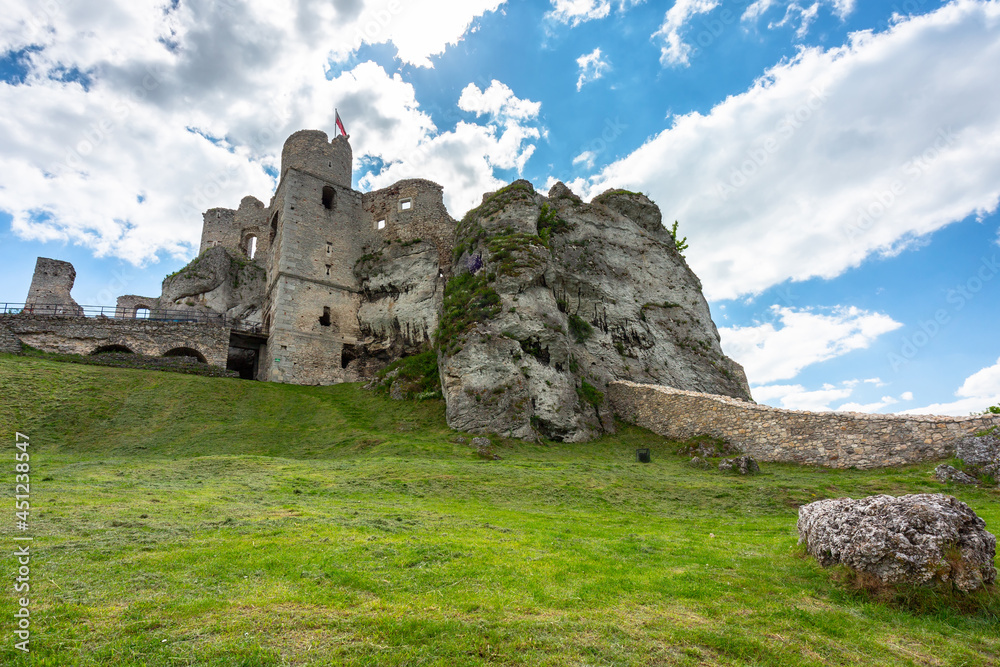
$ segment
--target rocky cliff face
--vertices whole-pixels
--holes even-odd
[[[260,322],[262,305],[266,286],[266,270],[256,262],[230,252],[221,246],[208,249],[179,271],[164,279],[158,305],[161,309],[222,313],[233,319],[256,323]]]
[[[496,433],[521,438],[545,437],[566,441],[582,441],[614,428],[610,407],[604,402],[604,389],[610,380],[624,379],[751,399],[743,369],[724,355],[699,282],[677,250],[673,237],[662,225],[660,210],[642,194],[610,190],[586,205],[560,183],[543,197],[525,181],[519,181],[485,197],[481,206],[469,212],[458,226],[452,278],[446,288],[438,336],[440,372],[449,425],[458,429]]]
[[[358,320],[361,337],[358,345],[353,347],[354,360],[349,367],[356,372],[359,378],[369,378],[391,361],[429,349],[436,331],[442,303],[444,283],[438,249],[434,244],[420,240],[406,241],[393,240],[382,244],[360,258],[353,270],[361,292]]]

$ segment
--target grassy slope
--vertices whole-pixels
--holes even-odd
[[[309,388],[83,366],[0,355],[0,432],[6,441],[0,456],[13,461],[13,430],[31,435],[33,661],[15,657],[9,632],[13,610],[11,589],[0,601],[0,663],[28,665],[195,665],[371,664],[651,665],[994,664],[1000,659],[997,594],[977,596],[978,612],[962,613],[948,599],[925,598],[921,612],[882,603],[842,589],[835,571],[821,569],[796,546],[796,505],[822,497],[945,490],[968,502],[995,531],[1000,522],[997,492],[946,486],[930,480],[931,465],[879,472],[831,471],[765,464],[765,475],[744,479],[688,469],[663,440],[636,428],[584,445],[499,443],[503,461],[482,462],[445,427],[442,402],[400,403],[371,395],[355,385]],[[2,553],[10,553],[13,509],[0,526]],[[637,446],[652,447],[653,464],[632,463]],[[12,577],[14,559],[3,555],[2,566]],[[13,472],[1,485],[11,495]]]

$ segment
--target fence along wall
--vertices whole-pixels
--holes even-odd
[[[1000,416],[959,417],[792,411],[742,401],[722,396],[679,390],[667,387],[620,381],[609,384],[608,397],[617,415],[627,421],[672,439],[684,439],[699,435],[723,438],[759,461],[790,462],[840,468],[855,467],[861,469],[908,464],[953,456],[958,439],[1000,423]]]

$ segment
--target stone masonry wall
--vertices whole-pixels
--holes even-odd
[[[152,311],[158,308],[159,304],[159,297],[148,297],[137,295],[124,295],[117,298],[115,318],[135,318],[138,309],[147,309]]]
[[[9,329],[2,319],[0,319],[0,353],[17,353],[21,351],[21,342]]]
[[[38,256],[32,280],[26,300],[26,310],[36,306],[47,307],[47,312],[58,314],[83,315],[83,310],[71,296],[71,291],[75,281],[76,273],[75,269],[71,263]]]
[[[213,208],[203,213],[203,226],[199,254],[211,247],[221,246],[235,250],[240,243],[239,230],[236,226],[236,211],[228,208]]]
[[[944,458],[954,455],[956,440],[1000,423],[1000,416],[959,417],[792,411],[755,404],[717,395],[678,390],[668,387],[620,381],[609,384],[608,398],[617,415],[627,421],[672,439],[684,439],[699,435],[708,435],[726,440],[759,461],[786,462],[841,468],[855,467],[861,469],[900,465]]]
[[[0,326],[5,326],[15,336],[29,346],[48,352],[88,355],[103,347],[118,345],[126,347],[133,352],[150,356],[162,356],[168,352],[180,348],[191,348],[202,354],[209,364],[226,368],[230,333],[226,326],[221,324],[158,321],[141,319],[123,319],[46,316],[18,314],[14,315],[0,315]]]
[[[275,244],[271,248],[264,322],[269,335],[268,351],[262,362],[262,377],[271,381],[300,384],[331,384],[347,380],[341,357],[344,343],[356,344],[358,337],[358,285],[352,269],[360,254],[361,194],[293,167],[286,170],[272,206],[280,212]],[[328,187],[334,191],[328,207],[323,193]]]
[[[419,239],[433,244],[437,248],[439,266],[446,276],[450,274],[451,257],[454,241],[456,222],[449,214],[443,202],[443,188],[436,183],[422,179],[408,179],[396,183],[390,187],[364,194],[361,204],[368,222],[366,227],[369,232],[364,239],[368,246],[367,251],[378,250],[377,243],[382,240],[411,243]],[[379,220],[386,220],[386,227],[382,230],[377,230]]]

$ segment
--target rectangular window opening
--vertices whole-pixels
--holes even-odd
[[[386,225],[386,220],[384,219],[379,219],[376,224],[376,228],[377,230],[381,230],[385,229]]]
[[[409,198],[405,199],[399,200],[399,211],[405,211],[410,210],[412,206],[412,200]]]

